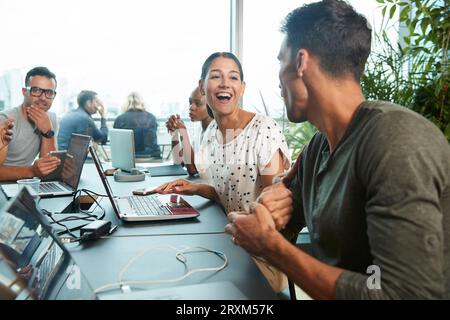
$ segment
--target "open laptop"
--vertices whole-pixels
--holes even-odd
[[[50,226],[45,222],[44,217],[36,206],[36,202],[24,186],[19,192],[16,198],[12,199],[0,212],[0,287],[2,286],[1,282],[6,281],[10,284],[3,285],[2,296],[9,294],[6,298],[21,299],[95,299],[95,294],[80,269],[75,263],[70,254],[58,238],[53,233]],[[8,292],[4,287],[10,288]],[[10,267],[9,273],[7,267]]]
[[[70,300],[74,299],[137,300],[243,300],[248,298],[231,282],[227,281],[215,282],[133,291],[126,293],[104,293],[96,294],[80,268],[74,261],[70,253],[45,221],[34,200],[26,188],[22,188],[16,199],[12,199],[0,213],[0,300],[7,299],[23,300],[28,299],[59,299]]]
[[[109,133],[110,137],[111,154],[112,162],[112,166],[127,172],[130,172],[132,168],[137,168],[149,172],[152,177],[186,175],[189,173],[180,165],[169,165],[146,167],[142,167],[136,166],[135,145],[133,130],[127,129],[110,129]]]
[[[138,196],[114,197],[112,190],[106,177],[103,168],[96,152],[94,148],[90,146],[89,150],[92,157],[101,180],[103,184],[114,211],[119,219],[127,221],[144,221],[167,220],[189,218],[195,218],[201,214],[185,200],[181,196],[173,194],[169,195],[158,195]]]
[[[77,134],[72,134],[69,144],[67,155],[64,159],[60,170],[56,173],[48,177],[44,177],[43,180],[51,179],[53,181],[41,181],[38,195],[42,197],[64,196],[71,195],[77,190],[83,166],[87,155],[91,137],[89,136]],[[4,184],[2,188],[8,198],[15,196],[18,192],[18,184]]]

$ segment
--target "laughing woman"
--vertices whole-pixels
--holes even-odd
[[[159,186],[156,191],[160,193],[196,194],[216,201],[222,205],[226,212],[237,210],[248,210],[251,204],[260,194],[263,188],[272,184],[272,178],[290,167],[287,145],[281,129],[274,120],[266,116],[245,111],[240,107],[239,102],[244,93],[245,85],[242,67],[236,56],[227,52],[217,52],[208,57],[203,65],[199,87],[201,94],[206,96],[206,102],[209,107],[208,111],[217,121],[208,127],[203,140],[202,151],[206,160],[212,185],[191,182],[186,180],[180,179]]]

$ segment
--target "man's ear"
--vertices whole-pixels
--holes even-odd
[[[27,89],[26,88],[22,88],[22,92],[23,96],[26,96],[27,92]]]
[[[199,91],[201,94],[201,95],[205,96],[206,94],[204,88],[204,84],[203,80],[199,80],[198,85]]]
[[[307,68],[309,60],[309,54],[307,50],[303,49],[299,49],[296,56],[296,64],[297,74],[299,77],[303,77],[303,74],[304,72]]]

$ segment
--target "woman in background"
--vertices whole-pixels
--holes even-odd
[[[245,90],[242,67],[236,56],[228,52],[216,52],[207,58],[203,65],[199,86],[200,93],[206,97],[208,111],[215,121],[209,125],[204,135],[202,147],[208,161],[208,174],[212,184],[200,183],[193,183],[187,180],[179,179],[159,186],[155,191],[164,194],[170,193],[198,195],[211,199],[221,204],[226,212],[247,210],[260,194],[264,188],[270,186],[274,177],[289,169],[290,163],[287,144],[281,129],[275,121],[267,116],[246,111],[241,108],[240,102]],[[255,262],[268,280],[275,292],[279,292],[288,285],[286,276],[256,256]]]
[[[253,113],[243,110],[239,104],[245,89],[242,67],[236,56],[228,52],[216,52],[206,59],[202,68],[201,78],[199,82],[199,91],[206,99],[208,110],[215,120],[207,129],[204,135],[202,147],[207,157],[208,167],[208,174],[211,180],[211,184],[193,183],[187,180],[179,179],[162,185],[155,189],[158,193],[196,194],[216,201],[222,205],[226,212],[250,209],[250,205],[260,194],[263,189],[272,184],[273,177],[289,169],[290,163],[287,144],[281,129],[275,121],[267,116]]]
[[[192,122],[200,122],[201,128],[201,132],[196,127],[191,141],[185,125],[178,114],[170,116],[165,125],[172,136],[172,150],[174,163],[180,163],[184,165],[190,175],[200,174],[200,176],[206,178],[204,175],[203,165],[199,159],[198,153],[203,140],[204,134],[207,128],[214,119],[208,114],[205,96],[200,93],[198,85],[192,92],[189,98],[189,117]],[[197,154],[197,162],[196,159],[195,154]]]
[[[144,102],[141,96],[137,92],[133,92],[128,95],[127,100],[123,107],[124,113],[116,118],[113,127],[119,129],[132,129],[134,132],[135,151],[136,157],[151,157],[161,159],[161,151],[157,141],[157,121],[155,116],[146,110]]]

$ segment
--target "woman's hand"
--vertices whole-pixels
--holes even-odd
[[[156,188],[154,191],[161,194],[170,194],[172,193],[186,195],[194,195],[199,194],[199,185],[191,182],[184,179],[179,179],[172,181],[173,182],[166,183]]]
[[[178,115],[173,115],[169,117],[169,118],[166,122],[166,128],[167,128],[169,133],[171,133],[177,130],[182,129],[186,129],[186,127],[184,123],[181,119],[179,115],[177,114]]]

